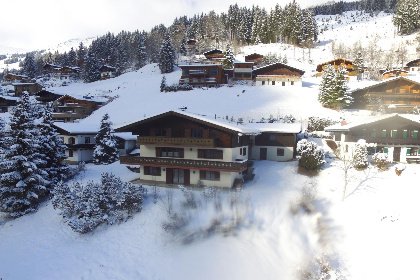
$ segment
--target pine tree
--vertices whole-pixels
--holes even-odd
[[[139,34],[137,49],[137,68],[141,68],[147,64],[147,56],[144,38],[143,34]]]
[[[114,132],[112,128],[112,124],[109,119],[109,115],[105,114],[101,121],[100,129],[98,133],[95,137],[95,146],[93,155],[95,164],[109,164],[114,162],[118,160],[119,156],[117,146],[117,139],[113,134]]]
[[[77,58],[76,52],[74,51],[73,47],[72,47],[68,54],[68,60],[69,66],[76,66]]]
[[[166,78],[167,77],[163,76],[161,81],[160,88],[160,92],[164,92],[165,91],[167,86],[166,83]]]
[[[326,107],[333,108],[347,107],[352,103],[353,99],[348,93],[348,89],[347,80],[345,76],[346,72],[345,68],[340,66],[336,71],[333,65],[327,65],[323,71],[322,80],[320,84],[319,89],[318,99],[321,104]]]
[[[84,81],[88,83],[100,80],[101,75],[100,70],[100,66],[99,62],[94,54],[94,52],[92,48],[90,48],[88,53],[84,65]]]
[[[401,0],[397,2],[395,14],[393,18],[393,23],[398,29],[401,34],[406,35],[410,34],[416,30],[420,25],[420,0]]]
[[[354,167],[359,169],[366,168],[368,165],[368,154],[367,150],[366,141],[362,139],[356,143],[355,148],[353,159],[353,161]]]
[[[159,56],[159,67],[161,71],[162,74],[166,73],[170,73],[172,72],[175,65],[175,61],[176,57],[174,46],[173,48],[171,37],[168,34],[160,49]]]
[[[80,42],[79,47],[77,53],[77,64],[78,66],[82,66],[84,63],[85,58],[86,54],[86,51],[84,46],[82,42]]]
[[[44,164],[39,153],[39,138],[37,129],[35,124],[34,113],[29,98],[29,94],[24,92],[10,118],[10,128],[8,141],[10,148],[5,151],[4,159],[0,164],[1,175],[0,180],[0,210],[9,214],[9,216],[14,218],[36,211],[40,200],[48,194],[47,186],[49,182],[44,179],[47,175],[38,167]]]
[[[27,53],[24,62],[23,69],[23,73],[29,77],[30,78],[35,78],[37,74],[38,68],[37,70],[37,65],[35,62],[34,56],[33,53]]]
[[[50,182],[49,188],[51,189],[60,181],[65,180],[69,169],[68,165],[63,161],[66,157],[65,152],[66,147],[53,126],[52,113],[52,108],[49,106],[45,106],[43,112],[42,121],[39,126],[40,142],[40,151],[42,151],[44,163],[41,167],[48,175],[46,179]]]
[[[230,43],[229,45],[228,43],[227,47],[225,59],[223,61],[223,67],[226,69],[232,69],[234,65],[234,60],[235,60],[233,52],[231,49]]]
[[[359,51],[357,54],[355,59],[353,63],[354,69],[357,75],[359,81],[359,75],[364,72],[364,67],[365,69],[363,57],[361,52]]]

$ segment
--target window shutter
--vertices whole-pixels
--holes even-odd
[[[223,159],[223,150],[217,150],[216,153],[216,158],[219,159]]]
[[[382,137],[385,138],[386,136],[386,130],[383,130],[382,133]]]
[[[200,170],[200,179],[202,180],[206,178],[206,171],[202,170]]]
[[[392,133],[392,138],[396,138],[397,136],[397,130],[393,130]]]
[[[220,172],[215,172],[215,178],[216,180],[220,180]]]
[[[240,155],[242,155],[242,148],[240,148]]]
[[[155,149],[156,153],[156,157],[160,157],[161,155],[161,149],[163,148],[157,147]]]
[[[384,148],[384,153],[388,153],[388,148]]]
[[[179,154],[179,158],[184,158],[184,150],[185,149],[181,148],[179,149],[178,150]]]
[[[372,137],[376,137],[377,136],[377,132],[376,129],[373,129],[372,133]]]
[[[407,148],[407,150],[406,154],[409,155],[411,154],[411,148]]]
[[[407,130],[404,130],[403,133],[403,138],[406,139],[407,138],[407,134],[408,134]]]
[[[189,138],[190,136],[191,138],[191,129],[187,128],[185,130],[185,137]]]
[[[200,158],[204,158],[204,150],[202,149],[198,149],[198,156],[196,157]]]
[[[414,130],[414,138],[417,139],[418,137],[418,131],[416,130]]]

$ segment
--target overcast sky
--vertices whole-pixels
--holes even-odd
[[[108,32],[117,33],[122,30],[133,31],[137,29],[149,31],[154,26],[162,23],[166,26],[170,25],[176,17],[185,15],[190,16],[196,14],[213,10],[218,13],[228,11],[229,5],[238,3],[240,7],[250,7],[254,4],[267,9],[273,8],[277,2],[283,7],[292,0],[266,0],[262,1],[250,0],[215,0],[209,1],[199,0],[76,0],[15,0],[11,1],[2,1],[0,19],[0,51],[13,48],[31,50],[53,47],[70,39],[81,39],[103,35]],[[302,8],[312,5],[328,2],[326,0],[296,0]]]

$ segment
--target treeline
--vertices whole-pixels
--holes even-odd
[[[334,15],[349,11],[356,11],[354,10],[369,12],[377,12],[381,11],[390,12],[394,12],[397,4],[399,0],[360,0],[362,1],[346,2],[342,1],[325,4],[316,6],[312,8],[314,15]]]

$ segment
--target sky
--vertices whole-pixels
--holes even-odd
[[[240,7],[258,5],[267,9],[273,8],[277,2],[283,7],[292,0],[267,0],[263,1],[249,0],[215,0],[211,1],[197,0],[75,0],[68,1],[62,0],[15,0],[13,1],[4,1],[0,5],[2,12],[0,18],[0,53],[19,51],[28,51],[52,47],[71,39],[82,39],[104,35],[108,32],[117,33],[123,30],[128,31],[142,30],[149,31],[154,26],[162,23],[166,26],[171,25],[176,17],[186,15],[190,17],[196,14],[213,10],[218,13],[227,12],[229,5],[238,3]],[[296,0],[302,8],[313,5],[327,2],[327,0]]]

